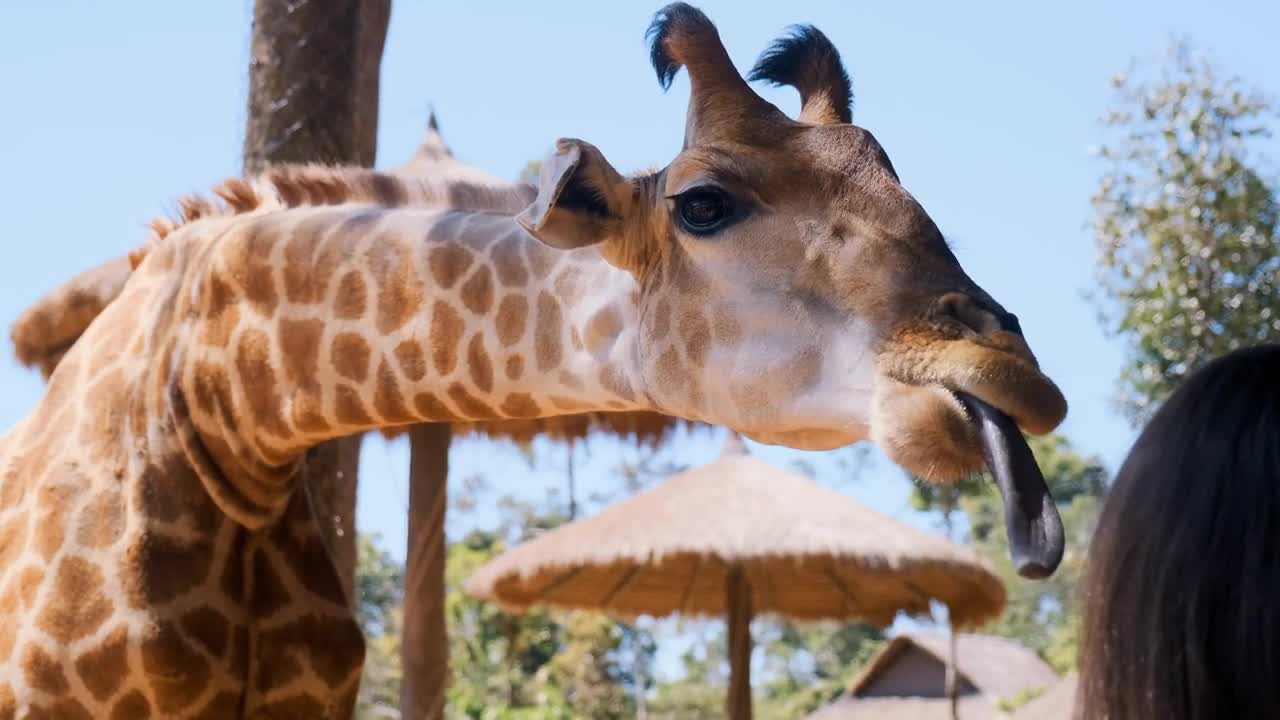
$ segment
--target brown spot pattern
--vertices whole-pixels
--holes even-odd
[[[535,329],[535,353],[537,369],[541,372],[547,372],[560,364],[562,357],[561,329],[562,325],[560,305],[551,294],[544,291],[538,295],[537,318]]]
[[[378,371],[374,396],[374,409],[383,421],[395,424],[409,423],[415,419],[407,407],[398,384],[395,374],[389,362],[384,359],[380,362]]]
[[[0,568],[7,568],[12,566],[15,558],[26,548],[26,530],[27,518],[18,516],[12,518],[2,526],[0,526]]]
[[[591,406],[576,399],[553,395],[549,397],[552,404],[560,410],[571,413],[584,412],[592,409]]]
[[[669,396],[674,396],[679,394],[685,386],[685,372],[676,349],[668,348],[660,356],[655,367],[658,383],[664,393]]]
[[[432,393],[423,392],[416,395],[414,399],[415,408],[421,418],[425,421],[443,421],[457,419],[451,409]]]
[[[635,402],[636,397],[629,381],[621,372],[610,366],[606,366],[600,370],[599,379],[602,386],[608,391],[629,402]]]
[[[531,269],[535,277],[547,277],[554,265],[555,260],[562,254],[539,243],[525,242],[523,246]]]
[[[343,377],[358,382],[362,382],[367,378],[369,370],[370,350],[368,342],[360,335],[353,333],[343,332],[335,335],[332,342],[330,360],[336,372]]]
[[[229,642],[229,624],[226,618],[219,612],[208,606],[203,606],[189,611],[183,615],[180,622],[183,631],[205,649],[211,656],[216,658],[220,657],[226,652]]]
[[[586,326],[585,344],[587,351],[598,357],[609,353],[622,329],[622,321],[617,308],[611,305],[603,308],[593,315]]]
[[[531,395],[523,393],[515,393],[508,395],[500,407],[500,411],[507,417],[518,418],[532,418],[540,416],[540,408]]]
[[[82,681],[97,700],[105,701],[115,694],[124,680],[128,671],[128,661],[127,650],[128,632],[126,627],[120,627],[108,634],[102,642],[84,653],[75,662],[75,669]]]
[[[132,606],[142,608],[166,603],[204,583],[211,566],[213,552],[211,543],[205,538],[188,541],[151,531],[143,534],[125,553],[118,570]]]
[[[711,331],[708,323],[699,313],[689,312],[682,317],[679,330],[681,338],[684,344],[686,356],[695,367],[700,368],[704,366],[711,342]]]
[[[38,645],[32,644],[28,648],[21,664],[28,683],[33,689],[54,695],[64,693],[69,689],[69,685],[60,665]]]
[[[332,226],[332,217],[326,214],[307,218],[297,225],[291,233],[284,250],[285,261],[282,271],[285,295],[290,302],[305,304],[319,303],[323,301],[328,285],[338,265],[338,257],[331,244],[322,242],[324,231]]]
[[[360,398],[357,390],[348,385],[339,384],[335,389],[335,413],[337,421],[343,426],[352,427],[369,427],[375,424]]]
[[[214,696],[191,720],[220,720],[233,717],[239,712],[241,704],[239,695],[229,691],[225,691]]]
[[[447,391],[450,398],[467,419],[491,419],[495,417],[494,411],[487,405],[470,394],[462,384],[454,382],[450,385]]]
[[[123,696],[113,707],[110,720],[134,720],[151,716],[151,710],[149,702],[140,691],[135,689]]]
[[[159,710],[164,713],[174,713],[190,706],[207,686],[211,676],[210,664],[201,654],[184,640],[174,624],[169,622],[161,622],[153,636],[144,639],[141,645],[142,666],[148,676]]]
[[[669,301],[664,297],[658,300],[653,317],[651,341],[659,341],[665,339],[669,332],[671,311]]]
[[[507,377],[512,380],[518,380],[521,376],[523,372],[524,362],[523,357],[519,355],[513,355],[506,360],[505,367],[505,372]]]
[[[563,301],[571,303],[577,298],[578,289],[581,276],[581,269],[575,265],[568,265],[558,273],[554,282],[554,288],[556,293]]]
[[[517,235],[511,234],[498,241],[491,250],[491,257],[500,282],[507,287],[516,287],[525,285],[528,281],[529,276],[520,252],[520,242]]]
[[[123,536],[125,524],[125,510],[123,497],[119,491],[114,488],[109,488],[98,493],[89,503],[81,513],[77,539],[78,543],[88,548],[100,548],[114,544]]]
[[[482,333],[476,333],[468,344],[467,357],[467,362],[471,377],[473,381],[481,392],[487,393],[492,390],[494,377],[492,363],[484,347],[484,341]]]
[[[234,304],[235,292],[227,282],[217,272],[210,274],[210,279],[202,298],[204,306],[202,314],[203,319],[200,339],[203,344],[215,347],[225,347],[229,345],[232,333],[239,323],[240,314],[238,306]]]
[[[365,645],[360,629],[349,617],[328,617],[311,614],[277,628],[273,628],[262,633],[262,647],[296,651],[300,647],[309,651],[311,669],[330,688],[338,688],[349,678],[355,668],[350,661],[363,657]],[[267,664],[267,658],[261,658],[263,666]]]
[[[395,350],[395,354],[401,370],[405,377],[412,382],[418,382],[426,376],[426,361],[421,345],[415,341],[405,340],[398,344]]]
[[[321,337],[324,331],[324,322],[318,319],[300,320],[291,320],[281,317],[278,329],[281,356],[286,378],[295,385],[302,388],[316,388]]]
[[[243,333],[237,346],[235,361],[241,392],[257,426],[277,437],[285,437],[290,433],[280,412],[280,404],[277,393],[277,382],[270,361],[270,339],[265,333],[255,330],[248,330]]]
[[[736,347],[741,341],[741,326],[738,320],[730,313],[722,310],[715,313],[712,322],[712,329],[717,343],[728,348]]]
[[[60,563],[54,578],[54,584],[45,606],[37,620],[37,625],[60,644],[65,645],[95,632],[112,612],[112,605],[103,593],[103,575],[99,569],[85,560],[74,556],[66,556]]]
[[[461,298],[463,303],[471,312],[482,315],[488,312],[492,307],[495,293],[491,270],[486,266],[481,265],[477,269],[463,286],[461,292]]]
[[[510,294],[505,296],[499,305],[495,322],[498,337],[503,346],[509,347],[519,342],[525,332],[529,307],[526,298],[520,295]]]
[[[454,308],[442,301],[436,301],[433,307],[430,337],[433,364],[437,372],[442,376],[450,374],[457,364],[458,346],[465,328],[462,318]]]
[[[253,595],[251,605],[253,616],[263,619],[268,618],[289,604],[290,597],[278,575],[273,563],[264,551],[259,550],[254,552],[252,563],[253,581]]]
[[[472,253],[465,248],[455,244],[446,244],[432,249],[428,255],[428,262],[432,278],[438,286],[444,289],[450,289],[457,283],[470,267],[474,261]]]
[[[381,334],[391,333],[405,325],[418,312],[424,295],[423,284],[417,273],[412,253],[400,243],[375,243],[369,254],[370,267],[378,287],[376,327]]]
[[[360,319],[365,315],[367,307],[367,291],[365,281],[358,272],[351,271],[344,274],[340,281],[334,303],[334,314],[339,319],[356,320]]]
[[[233,246],[241,252],[237,258],[239,267],[243,269],[244,295],[259,313],[268,316],[273,313],[279,301],[273,275],[274,267],[270,260],[276,235],[266,227],[267,222],[259,220],[245,227],[242,242]]]

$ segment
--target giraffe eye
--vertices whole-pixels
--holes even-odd
[[[725,193],[717,188],[709,187],[701,187],[692,189],[676,197],[676,215],[681,226],[691,234],[700,235],[710,234],[721,228],[732,215],[732,207],[731,198]]]

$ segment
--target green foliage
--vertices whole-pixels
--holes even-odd
[[[1270,134],[1266,123],[1276,117],[1267,100],[1195,55],[1185,43],[1176,43],[1159,77],[1147,82],[1126,74],[1114,78],[1115,104],[1103,120],[1108,134],[1098,153],[1107,166],[1092,200],[1095,213],[1093,227],[1099,252],[1095,298],[1106,329],[1125,340],[1129,356],[1120,381],[1120,404],[1131,418],[1140,422],[1184,376],[1214,357],[1249,344],[1280,340],[1280,240],[1276,233],[1280,217],[1275,184],[1261,175],[1261,163],[1249,152],[1256,141]]]
[[[1074,667],[1079,626],[1077,588],[1082,573],[1084,558],[1107,481],[1107,472],[1098,459],[1082,455],[1060,434],[1027,438],[1058,506],[1066,532],[1066,548],[1062,564],[1052,577],[1031,582],[1018,576],[1009,558],[1007,537],[1003,525],[1003,506],[996,485],[980,474],[956,486],[952,500],[955,508],[963,512],[968,524],[968,539],[978,553],[989,562],[1008,590],[1008,605],[1001,618],[982,631],[1012,638],[1035,650],[1061,673]],[[912,503],[921,510],[941,510],[946,495],[940,488],[917,481]]]
[[[783,718],[804,717],[833,700],[845,690],[851,677],[879,650],[884,637],[883,631],[872,626],[858,623],[808,623],[777,622],[773,623],[757,623],[757,641],[764,650],[765,659],[763,675],[767,678],[758,688],[760,716]]]
[[[377,535],[360,534],[357,539],[357,563],[355,579],[356,592],[359,599],[358,617],[366,637],[366,661],[360,690],[357,701],[356,717],[362,720],[384,717],[399,706],[399,690],[401,678],[399,637],[400,633],[400,609],[403,593],[403,570],[388,553],[377,546]]]
[[[998,699],[996,703],[997,709],[1008,714],[1014,712],[1044,693],[1044,688],[1038,687],[1031,687],[1023,690],[1011,697]]]

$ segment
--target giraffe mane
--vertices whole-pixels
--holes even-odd
[[[190,194],[178,199],[179,209],[172,217],[160,216],[149,221],[150,234],[145,244],[129,252],[130,267],[135,270],[154,245],[182,227],[206,218],[231,216],[261,211],[266,212],[309,206],[332,206],[348,204],[370,204],[386,207],[437,207],[471,211],[484,211],[514,215],[529,205],[536,195],[535,189],[526,183],[500,187],[456,179],[446,180],[406,177],[359,167],[312,164],[288,164],[271,167],[250,179],[230,178],[213,187],[210,196]]]

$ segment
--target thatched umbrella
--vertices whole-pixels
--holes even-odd
[[[623,618],[674,614],[728,616],[731,671],[727,713],[732,718],[751,717],[749,621],[758,612],[802,620],[859,619],[885,626],[900,612],[927,614],[931,598],[947,604],[954,625],[982,624],[1003,610],[1007,597],[1003,585],[971,551],[937,536],[909,527],[801,476],[779,469],[748,454],[740,438],[734,433],[715,463],[679,474],[592,517],[558,527],[512,549],[480,568],[468,581],[465,591],[519,613],[535,606],[600,610]]]

